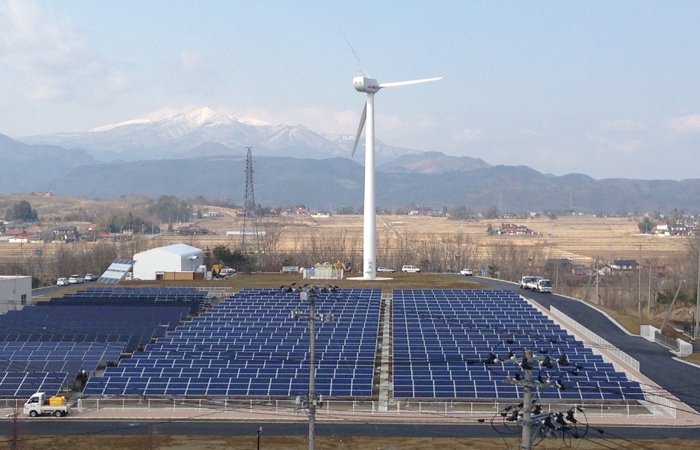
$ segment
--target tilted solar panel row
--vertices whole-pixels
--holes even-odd
[[[198,289],[195,287],[179,286],[157,287],[105,287],[89,286],[81,292],[100,292],[114,294],[116,295],[132,293],[143,294],[172,294],[192,296],[208,296],[207,292]]]
[[[240,345],[231,340],[231,344],[247,351],[220,351],[196,350],[196,344],[183,349],[176,346],[166,347],[166,343],[183,334],[179,328],[166,336],[161,343],[147,346],[143,352],[137,352],[130,360],[123,360],[117,368],[109,368],[105,375],[121,370],[127,373],[135,368],[224,368],[237,371],[235,378],[218,377],[202,392],[201,379],[197,388],[184,387],[197,380],[188,378],[185,385],[182,377],[167,377],[167,386],[150,385],[151,377],[141,376],[117,377],[115,385],[111,377],[93,377],[88,384],[86,394],[106,393],[125,395],[136,393],[143,395],[248,395],[282,396],[295,395],[307,389],[308,359],[308,331],[306,323],[292,320],[289,312],[293,309],[307,310],[308,305],[301,301],[298,292],[291,296],[279,290],[269,290],[260,295],[244,290],[210,309],[182,328],[191,328],[195,324],[211,327],[215,321],[219,330],[225,328],[239,332]],[[370,396],[372,390],[381,290],[352,291],[362,295],[363,305],[356,305],[360,296],[354,297],[342,291],[333,293],[321,293],[317,302],[317,311],[336,315],[336,321],[317,327],[318,346],[317,350],[319,379],[318,392],[323,395],[346,396]],[[335,356],[326,362],[324,345],[331,339],[344,339],[345,351],[342,346],[328,350]],[[211,337],[211,346],[221,342],[218,337]],[[283,344],[286,339],[305,346]],[[229,386],[221,387],[222,383],[235,383]],[[274,351],[285,347],[285,353]],[[205,335],[200,343],[208,343]],[[259,333],[264,333],[265,338],[259,339]],[[346,361],[343,351],[349,356]],[[280,326],[287,329],[282,333]]]
[[[165,378],[137,377],[102,377],[98,380],[89,382],[84,391],[84,395],[135,395],[158,396],[166,395],[171,396],[223,396],[288,397],[305,393],[308,389],[308,379],[297,378],[291,379],[252,379],[244,381],[226,378],[187,378],[169,377]],[[326,380],[318,379],[316,385],[319,392],[326,392],[328,396],[345,397],[365,397],[371,395],[371,385],[359,385],[355,377],[349,376]]]
[[[159,307],[166,308],[181,307],[189,309],[187,315],[195,315],[205,307],[207,303],[201,300],[187,299],[180,299],[174,300],[151,298],[130,298],[106,296],[101,298],[87,297],[69,297],[53,298],[46,302],[40,302],[35,306],[50,307],[60,306],[63,307],[69,306],[82,307],[90,306],[91,307],[108,306],[117,307],[121,306],[126,307]]]
[[[63,372],[0,372],[0,397],[28,397],[37,392],[44,392],[49,396],[54,396],[60,391],[67,378],[67,373]]]
[[[54,372],[61,372],[66,373],[69,380],[75,379],[78,374],[82,370],[82,361],[67,361],[63,360],[49,361],[38,361],[18,360],[14,361],[0,360],[0,373],[5,372],[25,373]]]
[[[485,366],[485,361],[495,353],[504,359],[513,353],[515,362],[522,358],[523,348],[532,348],[542,358],[549,356],[553,369],[535,367],[534,373],[548,378],[553,374],[570,384],[566,390],[545,389],[540,394],[549,398],[643,399],[638,384],[629,384],[624,374],[615,372],[611,364],[603,363],[602,359],[557,326],[548,318],[513,292],[475,291],[436,291],[394,291],[393,303],[394,307],[393,373],[395,397],[451,398],[456,397],[491,398],[517,398],[521,396],[514,385],[502,382],[506,376],[519,370],[518,366],[507,361]],[[596,392],[585,392],[581,388],[586,382],[601,388]],[[555,362],[564,353],[568,360],[561,364]],[[600,383],[606,383],[603,390]]]

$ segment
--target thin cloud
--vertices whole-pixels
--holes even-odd
[[[601,125],[603,129],[610,131],[622,132],[637,131],[641,131],[646,129],[646,127],[643,123],[636,121],[628,119],[622,119],[615,121],[601,121]]]
[[[133,78],[125,72],[105,64],[93,50],[72,21],[68,18],[54,12],[43,9],[34,1],[14,0],[0,1],[0,66],[4,66],[9,80],[5,80],[5,86],[26,99],[38,101],[77,97],[83,94],[102,96],[105,91],[118,91],[128,88]]]
[[[453,141],[458,142],[472,142],[480,140],[483,136],[483,130],[471,128],[463,128],[452,136]]]
[[[643,142],[639,139],[634,139],[626,141],[619,141],[605,137],[588,134],[588,140],[604,148],[614,150],[620,153],[628,154],[637,152],[643,148]]]
[[[692,114],[683,116],[675,117],[669,120],[668,124],[671,130],[677,132],[681,133],[696,132],[700,132],[700,114]]]

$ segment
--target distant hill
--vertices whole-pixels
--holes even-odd
[[[400,156],[394,160],[378,166],[376,170],[386,172],[425,173],[436,174],[454,171],[468,171],[476,169],[491,167],[491,165],[478,158],[449,156],[439,152],[424,152],[417,154],[407,154]]]
[[[300,126],[271,125],[250,119],[220,115],[207,108],[201,108],[154,121],[138,120],[98,128],[87,133],[64,133],[26,138],[31,145],[0,135],[0,193],[52,190],[59,194],[75,196],[112,198],[127,194],[154,196],[172,194],[188,197],[200,194],[216,198],[227,198],[240,203],[244,200],[245,178],[245,146],[253,145],[256,202],[264,204],[304,204],[318,210],[346,206],[361,207],[363,200],[363,147],[350,159],[354,136],[320,135]],[[492,166],[481,159],[449,156],[439,152],[423,152],[393,147],[377,141],[377,204],[380,209],[416,203],[438,208],[447,205],[461,205],[480,210],[495,206],[503,212],[566,210],[585,212],[667,211],[673,208],[695,212],[700,210],[700,180],[635,180],[617,179],[597,180],[582,174],[555,175],[541,173],[524,166]],[[92,155],[99,155],[100,163]]]
[[[618,179],[596,180],[584,175],[573,174],[560,177],[546,176],[525,166],[501,166],[496,166],[439,173],[381,172],[376,176],[377,207],[388,208],[414,203],[440,208],[444,205],[461,205],[480,210],[495,206],[504,212],[511,212],[573,209],[585,213],[667,210],[675,208],[691,211],[700,211],[700,180],[628,180]],[[245,193],[245,158],[241,156],[218,156],[206,158],[109,163],[81,167],[40,186],[64,195],[112,198],[131,193],[153,197],[165,194],[184,196],[205,195],[216,198],[229,198],[242,204]],[[254,161],[255,196],[258,203],[285,205],[302,203],[312,208],[322,209],[362,205],[364,168],[356,162],[345,158],[333,158],[320,160],[259,156]]]
[[[0,191],[5,193],[26,192],[37,190],[48,181],[61,176],[79,166],[95,163],[94,158],[81,149],[69,150],[54,145],[26,145],[0,133]]]

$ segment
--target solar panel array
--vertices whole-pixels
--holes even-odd
[[[11,360],[0,360],[0,373],[5,372],[25,373],[40,372],[66,372],[68,379],[75,379],[81,370],[82,365],[82,361],[70,360],[31,361],[23,360],[12,361]]]
[[[101,361],[118,361],[124,349],[124,343],[84,343],[66,342],[18,341],[12,342],[5,341],[0,343],[0,359],[4,361],[39,361],[43,362],[54,361],[60,362],[69,361],[77,361],[81,363],[79,370],[95,371]]]
[[[175,328],[183,318],[187,317],[190,311],[189,306],[166,308],[151,306],[106,306],[89,302],[82,305],[74,305],[68,301],[42,302],[36,306],[24,308],[18,311],[10,311],[4,316],[0,316],[0,341],[53,341],[97,343],[122,342],[127,352],[132,352],[140,346],[148,345],[154,337],[163,336],[167,330]]]
[[[507,374],[514,375],[521,369],[511,362],[483,364],[492,352],[504,358],[510,351],[522,358],[524,348],[533,348],[543,357],[550,355],[554,369],[534,368],[532,376],[554,376],[564,384],[565,389],[540,389],[540,397],[582,400],[644,400],[639,383],[629,381],[623,373],[615,372],[611,364],[603,362],[602,357],[597,355],[512,291],[480,290],[395,290],[393,294],[393,396],[399,398],[522,398],[522,388],[505,381]],[[566,355],[570,365],[558,365],[556,361],[562,355]],[[574,371],[576,364],[582,368]]]
[[[63,372],[0,372],[0,397],[28,397],[37,392],[44,392],[48,395],[56,395],[67,380],[67,373]]]
[[[123,352],[133,352],[178,326],[180,322],[208,305],[205,293],[201,293],[193,288],[140,288],[134,292],[127,288],[99,289],[78,292],[74,297],[54,299],[0,316],[0,379],[4,380],[0,385],[0,396],[28,395],[41,390],[52,396],[59,392],[62,382],[75,380],[79,370],[95,371],[101,363],[118,360]]]
[[[308,304],[301,301],[299,293],[260,289],[245,289],[149,345],[129,359],[122,360],[117,367],[108,367],[102,377],[92,377],[84,390],[85,394],[110,395],[262,396],[291,396],[307,392],[309,367],[309,334],[307,320],[296,321],[291,317],[290,310],[308,310]],[[336,321],[317,325],[316,348],[316,389],[318,394],[337,397],[370,397],[372,391],[381,298],[381,289],[341,289],[334,292],[320,293],[316,303],[317,313],[334,313]]]
[[[103,274],[99,277],[97,281],[102,283],[115,284],[119,283],[125,277],[127,273],[131,271],[136,261],[128,259],[117,259],[113,261],[113,262]]]

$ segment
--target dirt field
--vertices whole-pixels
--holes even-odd
[[[256,436],[245,437],[162,436],[158,434],[143,436],[101,436],[37,437],[29,437],[22,449],[43,450],[63,450],[67,448],[74,450],[100,449],[109,450],[244,450],[256,449]],[[442,450],[446,449],[463,450],[472,449],[499,450],[519,448],[519,440],[509,439],[402,438],[362,437],[317,437],[316,448],[320,450],[366,450],[370,449],[385,450]],[[534,448],[542,450],[552,450],[571,447],[581,450],[591,450],[603,448],[673,450],[680,448],[699,448],[699,441],[685,441],[676,439],[658,440],[592,439],[594,431],[585,439],[574,440],[566,444],[560,439],[550,439],[542,441]],[[260,449],[291,450],[308,450],[308,440],[304,437],[270,437],[262,435]]]
[[[642,245],[642,259],[653,258],[657,261],[667,261],[685,251],[686,238],[665,238],[638,235],[637,217],[612,218],[585,216],[564,216],[553,220],[543,217],[532,219],[502,219],[465,222],[439,217],[379,215],[377,219],[378,250],[396,248],[402,243],[410,246],[418,246],[423,242],[448,242],[458,236],[472,241],[470,260],[487,261],[491,246],[505,242],[544,247],[550,258],[572,258],[574,262],[588,265],[597,256],[609,261],[616,258],[639,259],[639,246]],[[277,249],[281,251],[294,251],[313,238],[342,239],[346,248],[355,248],[358,256],[361,252],[363,219],[361,215],[320,217],[314,216],[286,215],[288,216],[258,218],[258,229],[278,238]],[[137,215],[145,214],[147,198],[131,197],[112,200],[84,199],[58,196],[42,197],[27,195],[0,196],[0,211],[25,198],[38,210],[41,221],[27,231],[51,230],[58,225],[88,226],[88,222],[60,221],[64,217],[86,211],[98,217],[108,212],[134,211]],[[198,225],[217,233],[209,236],[181,236],[167,233],[155,238],[149,238],[144,245],[150,248],[180,242],[204,248],[212,248],[217,245],[239,246],[240,238],[236,236],[226,236],[226,231],[241,231],[242,219],[231,209],[210,206],[207,210],[221,212],[223,217],[201,220]],[[40,247],[49,258],[61,244],[24,244],[0,242],[0,261],[17,261],[32,255]],[[504,222],[527,226],[538,235],[490,236],[485,233],[488,225],[499,228]],[[89,249],[91,244],[81,243],[71,245]],[[351,255],[337,255],[338,260]]]
[[[570,258],[579,263],[589,264],[596,255],[606,260],[619,258],[638,259],[641,244],[643,257],[665,260],[685,251],[686,238],[667,238],[638,235],[637,221],[627,218],[600,218],[589,216],[567,216],[552,220],[544,218],[532,219],[509,219],[508,221],[524,225],[541,234],[536,236],[489,236],[486,232],[487,225],[499,226],[505,219],[491,221],[467,222],[438,218],[414,216],[377,216],[378,248],[401,237],[409,241],[416,242],[433,240],[442,241],[460,234],[464,237],[476,242],[476,259],[485,259],[488,255],[488,248],[496,243],[513,242],[523,245],[540,245],[548,249],[552,258]],[[279,248],[285,250],[293,250],[313,236],[325,235],[342,237],[361,246],[363,218],[359,215],[318,218],[311,216],[285,216],[273,219],[259,219],[259,229],[280,233]],[[230,216],[200,221],[201,226],[218,233],[214,236],[182,237],[161,237],[161,245],[184,241],[191,245],[211,248],[216,245],[237,245],[240,237],[225,237],[226,231],[240,231],[242,224],[241,219]]]

